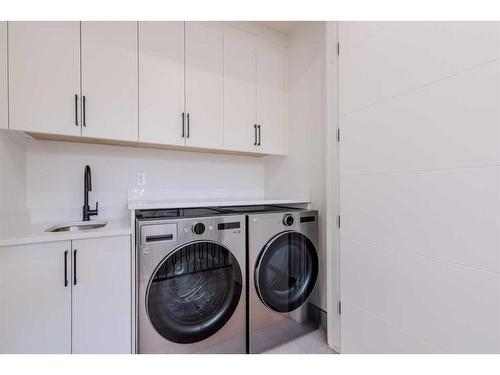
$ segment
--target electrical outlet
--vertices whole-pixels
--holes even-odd
[[[145,186],[146,184],[146,174],[144,173],[137,173],[137,185],[140,186]]]

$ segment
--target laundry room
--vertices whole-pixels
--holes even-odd
[[[390,361],[396,353],[416,365],[427,366],[425,354],[500,354],[500,190],[498,165],[500,152],[500,21],[473,15],[438,19],[431,13],[382,14],[370,7],[335,13],[318,6],[305,13],[305,5],[289,6],[300,13],[284,14],[281,9],[251,4],[253,14],[223,13],[211,6],[189,8],[189,0],[173,13],[147,6],[120,13],[102,3],[86,9],[19,9],[0,15],[0,366],[18,366],[19,354],[83,364],[79,371],[86,374],[97,366],[128,366],[134,373],[142,360],[156,372],[169,360],[210,368],[212,374],[222,357],[253,374],[267,360],[278,371],[283,366],[314,371],[335,364],[353,371],[349,358],[363,358],[369,372],[373,356],[353,357],[342,354],[381,354]]]
[[[4,257],[1,285],[9,285],[12,272],[31,272],[32,280],[26,280],[23,298],[5,289],[2,300],[14,307],[2,320],[2,353],[257,353],[279,351],[294,353],[335,353],[327,342],[326,246],[326,212],[322,208],[326,199],[324,185],[324,126],[325,22],[146,22],[106,21],[84,22],[11,21],[1,23],[8,54],[8,128],[0,133],[5,166],[0,172],[9,183],[1,195],[5,200],[1,243]],[[136,128],[129,141],[111,125],[109,133],[87,137],[74,135],[86,131],[104,120],[98,116],[117,116],[103,107],[92,109],[92,90],[106,98],[103,87],[67,80],[75,70],[64,68],[72,53],[80,54],[80,75],[85,76],[84,36],[86,28],[96,39],[87,46],[95,53],[119,43],[139,46],[137,51],[110,50],[102,54],[97,74],[109,75],[113,62],[130,55],[139,81],[139,107],[128,108],[145,126]],[[21,270],[12,266],[18,259],[41,249],[54,256],[45,267],[56,268],[43,287],[47,295],[38,290],[41,275],[29,271],[39,260]],[[67,101],[62,92],[69,89],[77,93],[70,100],[72,114],[69,130],[62,113],[58,129],[53,108]],[[45,308],[45,317],[40,311],[21,320],[17,311],[31,307],[30,292],[38,295]],[[253,271],[248,272],[247,258],[267,264],[260,273],[264,286],[258,291],[246,286],[258,284]],[[210,50],[202,53],[221,75],[197,71],[201,50],[212,43]],[[59,287],[58,269],[63,266],[65,293],[53,296],[48,285]],[[80,53],[60,47],[83,37]],[[203,89],[213,98],[212,107],[200,101]],[[190,102],[181,100],[191,92],[190,78],[198,88]],[[179,90],[177,72],[185,70],[186,85]],[[182,59],[192,47],[193,63],[191,70]],[[123,97],[105,105],[117,111]],[[213,128],[208,134],[203,118],[212,118]],[[34,98],[30,109],[15,98],[24,100]],[[178,99],[179,108],[169,108],[169,99]],[[258,336],[247,335],[247,326],[254,326]],[[54,304],[59,304],[57,319],[52,320]],[[38,334],[32,329],[35,322],[44,326]],[[33,70],[30,61],[37,58],[39,69]],[[211,95],[216,83],[222,96]],[[171,134],[165,133],[165,123],[172,126]],[[58,71],[62,81],[54,81],[54,72]],[[230,131],[222,124],[232,124],[237,128]],[[260,301],[267,292],[268,306]],[[256,219],[270,217],[257,226]],[[260,251],[270,246],[266,258]],[[177,273],[182,268],[191,278]],[[295,331],[290,323],[299,320]],[[289,312],[304,317],[288,317]],[[259,56],[264,67],[257,66]]]

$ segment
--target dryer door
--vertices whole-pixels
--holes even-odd
[[[167,256],[156,269],[149,283],[146,295],[146,305],[147,313],[151,323],[157,332],[167,340],[178,343],[193,343],[206,339],[221,329],[231,317],[237,307],[242,291],[242,272],[236,259],[230,251],[219,244],[207,241],[191,243],[178,249]]]
[[[310,296],[314,288],[318,274],[318,255],[313,243],[304,235],[298,232],[291,231],[281,233],[268,242],[260,254],[255,272],[255,284],[259,297],[264,304],[273,310],[282,313],[290,312],[300,307]]]

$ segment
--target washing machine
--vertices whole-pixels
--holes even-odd
[[[229,207],[232,212],[246,213],[247,217],[248,255],[248,345],[250,353],[260,353],[285,343],[319,328],[320,310],[309,302],[316,285],[319,269],[318,246],[318,215],[317,211],[274,206]]]
[[[194,209],[148,210],[138,211],[136,215],[137,267],[137,347],[139,353],[246,353],[246,285],[245,244],[246,226],[245,215],[223,213],[207,208]]]

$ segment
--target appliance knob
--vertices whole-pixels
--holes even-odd
[[[205,231],[205,225],[202,223],[197,223],[193,225],[192,230],[194,234],[200,235],[204,233]]]
[[[294,223],[294,219],[292,215],[288,214],[284,216],[283,220],[283,224],[286,226],[292,226]]]

